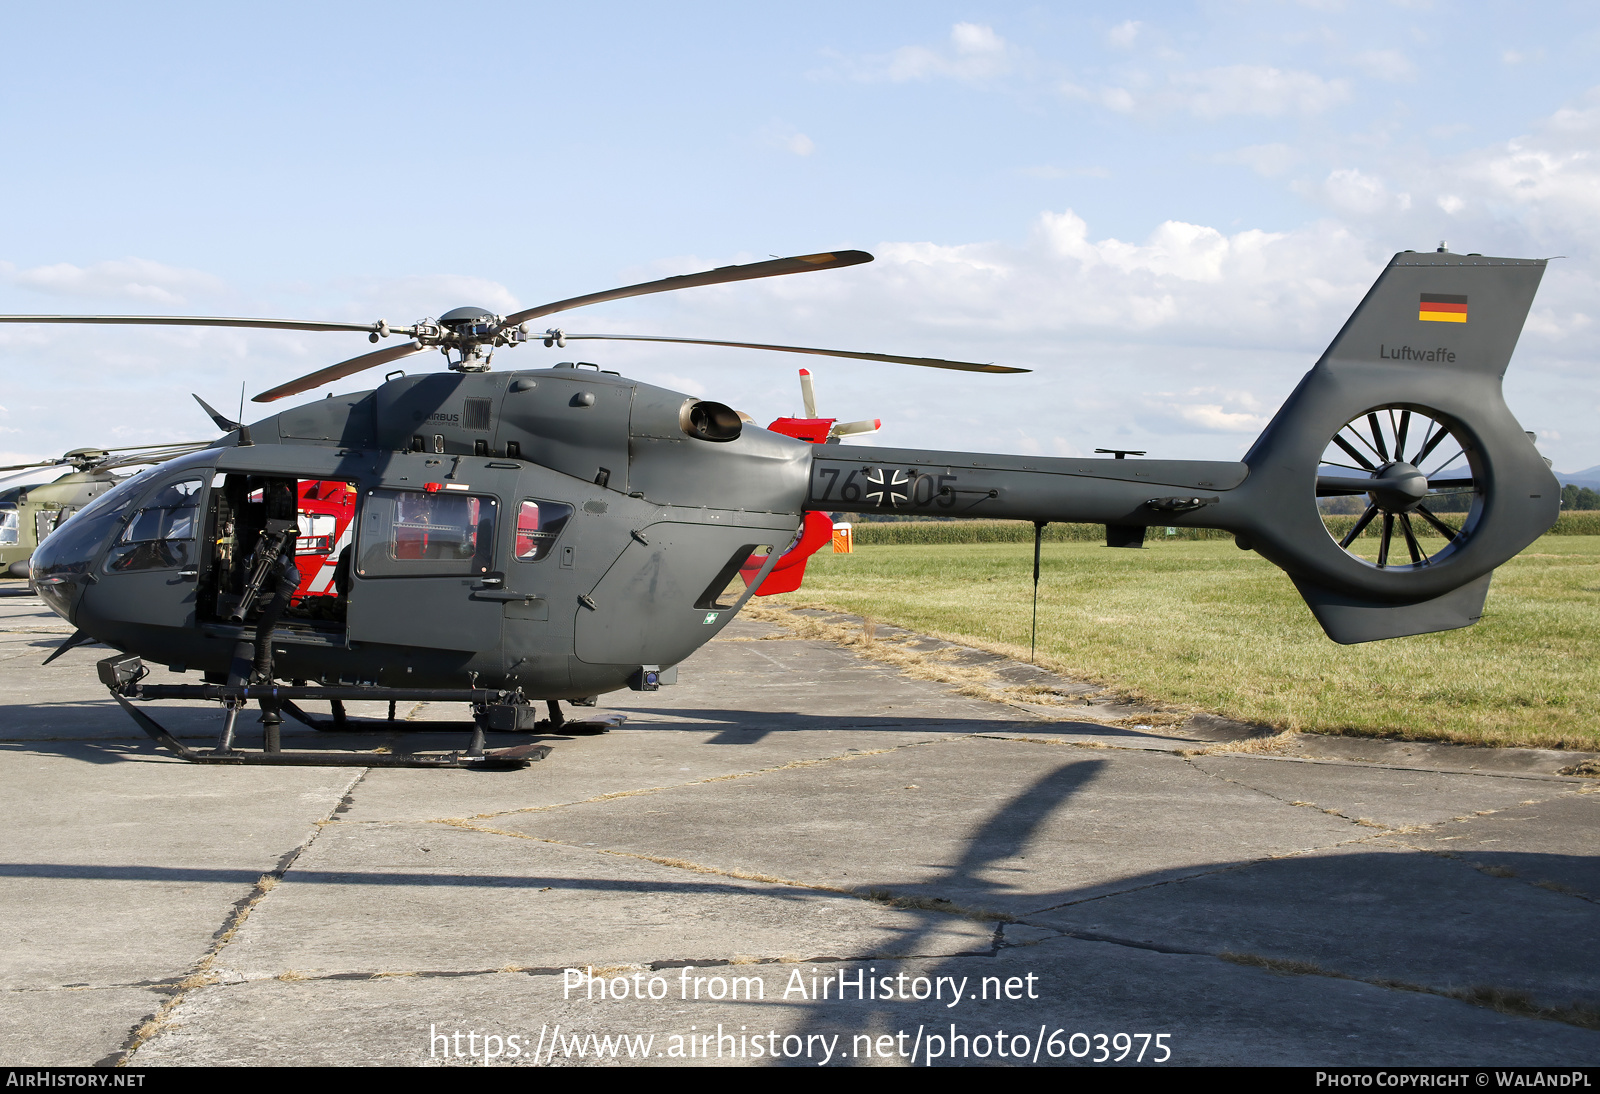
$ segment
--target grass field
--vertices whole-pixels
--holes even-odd
[[[1600,750],[1600,536],[1545,536],[1495,574],[1483,620],[1473,628],[1346,647],[1328,641],[1281,570],[1228,541],[1155,539],[1147,550],[1119,550],[1084,541],[1045,542],[1039,596],[1038,663],[1069,676],[1110,684],[1138,699],[1296,730],[1511,746]],[[1027,659],[1031,605],[1031,541],[953,545],[864,545],[848,556],[822,551],[811,559],[803,589],[766,603],[833,608]]]

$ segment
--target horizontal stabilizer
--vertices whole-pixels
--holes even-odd
[[[1407,604],[1352,596],[1324,588],[1297,576],[1293,577],[1294,584],[1330,639],[1342,644],[1351,644],[1462,628],[1475,624],[1481,616],[1493,571],[1440,596]]]

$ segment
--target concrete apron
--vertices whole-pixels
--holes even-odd
[[[1205,751],[1208,742],[1252,732],[1215,720],[1141,730],[1132,709],[1054,708],[988,700],[764,623],[741,621],[684,666],[678,687],[602,700],[631,714],[626,728],[598,738],[554,738],[555,754],[521,772],[207,768],[171,761],[142,739],[94,680],[95,646],[37,665],[67,632],[31,598],[0,599],[0,666],[8,710],[0,728],[0,792],[11,806],[0,862],[0,1039],[5,1064],[541,1063],[1044,1063],[1321,1064],[1583,1064],[1597,1058],[1600,1033],[1580,1025],[1600,1011],[1594,956],[1600,936],[1600,783],[1554,774],[1572,755],[1315,739],[1290,756]],[[210,712],[167,716],[187,736],[214,733]],[[460,710],[425,706],[401,712],[415,720],[460,718]],[[309,731],[287,747],[334,743]]]

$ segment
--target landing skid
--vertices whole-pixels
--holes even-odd
[[[473,731],[477,725],[477,721],[420,721],[398,720],[394,717],[395,701],[390,701],[390,714],[388,718],[349,717],[345,712],[343,699],[328,699],[333,710],[330,718],[307,713],[291,700],[282,700],[281,707],[283,712],[303,724],[323,732],[442,732],[454,730]],[[528,732],[551,735],[587,736],[604,734],[624,723],[627,715],[622,713],[606,713],[575,720],[566,719],[555,701],[548,701],[552,717],[529,723],[519,710],[519,728],[513,729],[492,724],[487,728],[515,732]],[[381,700],[383,696],[375,695],[370,698]]]
[[[456,768],[484,770],[515,770],[550,755],[550,745],[528,744],[493,750],[485,749],[485,730],[569,734],[602,733],[622,723],[627,715],[612,713],[579,722],[564,721],[558,703],[550,701],[551,719],[538,719],[528,701],[518,693],[481,689],[425,689],[366,686],[186,685],[143,685],[147,670],[137,656],[118,655],[104,659],[97,665],[99,677],[122,708],[158,744],[188,763],[237,765]],[[331,732],[432,732],[468,730],[471,738],[465,751],[442,753],[306,751],[284,752],[279,744],[282,713],[316,729]],[[222,702],[225,720],[215,748],[206,750],[187,747],[131,700],[192,699]],[[473,722],[411,722],[394,720],[395,703],[405,701],[465,702],[474,708]],[[237,716],[252,699],[261,705],[264,740],[262,750],[243,750],[234,741]],[[346,701],[389,701],[390,719],[350,719],[343,714]],[[307,714],[294,700],[330,701],[334,714],[330,720]]]

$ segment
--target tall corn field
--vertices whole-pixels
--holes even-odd
[[[975,519],[931,522],[862,522],[853,524],[855,543],[865,546],[1000,543],[1032,543],[1034,524],[1024,521]],[[1600,511],[1563,511],[1548,535],[1600,535]],[[1105,527],[1099,524],[1051,523],[1044,528],[1044,542],[1104,541]],[[1231,533],[1205,528],[1166,528],[1156,525],[1147,531],[1147,540],[1210,540],[1231,538]],[[1356,524],[1357,516],[1326,516],[1324,520],[1331,534],[1340,539]],[[1412,526],[1419,538],[1440,538],[1438,533],[1424,521],[1414,520]],[[1452,528],[1460,528],[1464,514],[1444,514],[1440,518]],[[1375,519],[1362,534],[1375,537],[1382,524]]]

